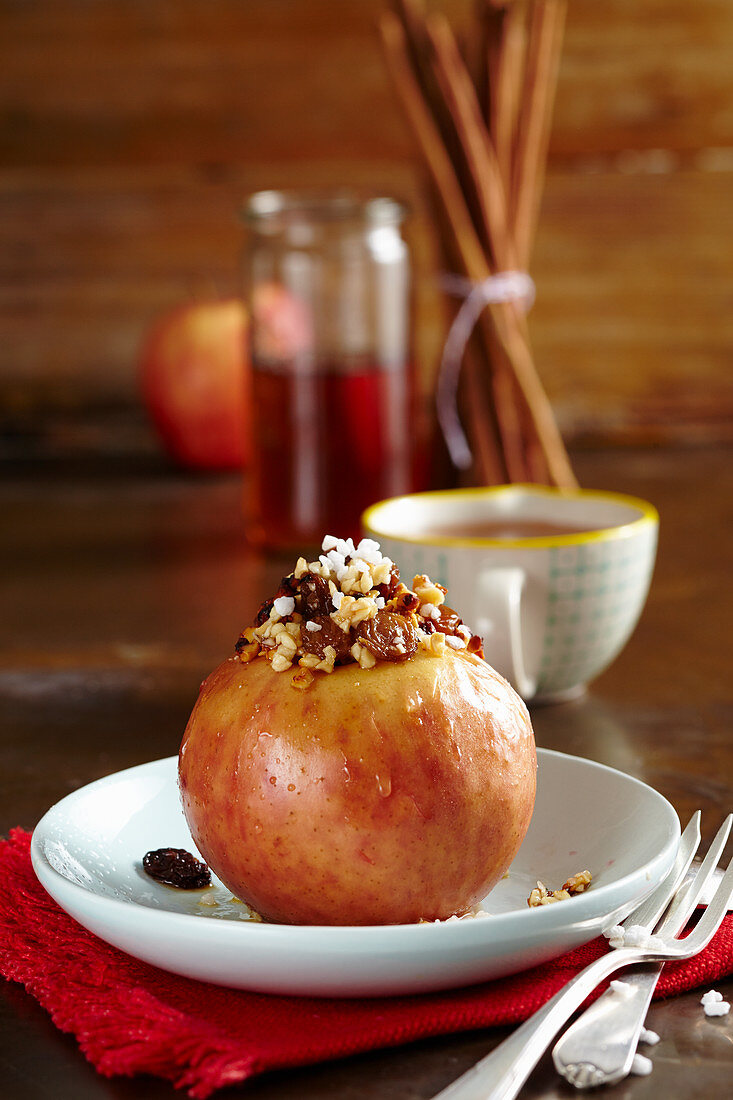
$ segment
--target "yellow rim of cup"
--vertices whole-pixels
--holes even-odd
[[[362,526],[379,537],[417,545],[456,547],[542,548],[612,540],[636,535],[643,527],[659,524],[659,516],[656,508],[646,501],[633,496],[610,491],[578,489],[563,489],[524,483],[501,485],[503,486],[425,491],[378,501],[365,510],[361,517]],[[379,526],[378,513],[389,505],[408,500],[440,500],[445,498],[482,499],[515,493],[518,489],[529,494],[569,500],[587,498],[632,506],[642,514],[638,518],[625,523],[588,531],[561,535],[529,536],[516,539],[395,534]]]

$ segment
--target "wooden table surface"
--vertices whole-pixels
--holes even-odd
[[[118,769],[175,752],[201,678],[227,652],[261,600],[291,563],[283,557],[261,558],[245,547],[238,478],[199,479],[139,464],[110,465],[104,469],[24,468],[0,484],[3,521],[0,548],[4,590],[0,632],[0,834],[16,824],[31,827],[51,804],[82,784]],[[532,711],[538,744],[594,758],[646,780],[671,800],[683,821],[699,806],[708,840],[733,804],[733,672],[731,653],[733,530],[733,455],[729,449],[700,447],[685,450],[587,451],[573,456],[582,485],[637,493],[657,504],[661,514],[660,549],[651,595],[635,635],[616,662],[579,701]],[[497,1030],[446,1037],[254,1080],[221,1095],[259,1100],[368,1100],[413,1100],[431,1097],[496,1044],[506,1032]],[[0,1071],[5,1095],[16,1100],[88,1100],[173,1097],[173,1087],[151,1078],[105,1080],[85,1062],[73,1039],[58,1032],[36,1002],[15,984],[0,984]],[[652,1053],[652,1077],[630,1079],[613,1089],[614,1100],[641,1100],[645,1097],[724,1097],[733,1076],[733,1016],[708,1020],[699,1005],[699,992],[653,1005],[648,1022],[662,1037]],[[566,1098],[573,1093],[544,1060],[523,1090],[526,1097]],[[731,1000],[733,980],[718,985]]]

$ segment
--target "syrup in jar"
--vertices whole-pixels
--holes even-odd
[[[337,529],[357,537],[361,512],[378,499],[412,491],[414,484],[415,439],[412,378],[409,343],[410,277],[408,250],[400,233],[404,209],[391,199],[357,200],[347,195],[320,197],[262,192],[250,198],[246,213],[250,231],[246,273],[251,326],[254,456],[249,485],[248,529],[250,541],[262,546],[295,547],[319,544],[324,532]]]

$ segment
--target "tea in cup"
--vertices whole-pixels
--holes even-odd
[[[658,515],[653,506],[638,498],[611,492],[557,489],[531,485],[508,485],[496,487],[416,493],[383,501],[370,507],[361,518],[365,531],[379,541],[383,552],[395,561],[408,584],[415,574],[425,573],[449,589],[453,605],[471,629],[483,637],[486,660],[507,678],[525,700],[558,700],[573,697],[613,661],[631,635],[646,600],[656,555]]]

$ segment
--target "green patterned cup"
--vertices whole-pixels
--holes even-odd
[[[425,573],[448,588],[448,599],[472,629],[483,637],[486,660],[507,678],[525,699],[560,700],[579,694],[618,654],[636,626],[647,596],[656,554],[658,515],[653,506],[640,499],[616,493],[557,489],[528,485],[509,485],[487,488],[419,493],[383,501],[370,507],[361,519],[365,529],[397,564],[408,585],[414,574]]]

